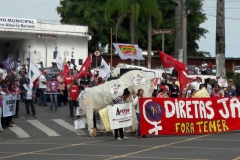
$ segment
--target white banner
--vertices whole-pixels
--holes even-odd
[[[132,103],[127,103],[123,104],[115,104],[113,107],[112,105],[108,106],[107,105],[109,120],[111,130],[121,128],[132,126]]]
[[[0,28],[12,28],[27,29],[35,29],[37,24],[37,20],[36,19],[32,19],[18,18],[4,17],[0,17]]]
[[[111,73],[110,67],[102,57],[101,64],[99,71],[99,76],[103,77],[101,78],[106,78],[110,77],[110,71]]]
[[[113,43],[113,45],[118,53],[121,59],[126,60],[124,59],[129,59],[144,60],[144,58],[142,54],[142,50],[140,49],[139,49],[138,45],[128,44],[123,44]]]
[[[8,95],[4,95],[3,98],[3,117],[5,117],[12,116],[16,114],[16,102],[17,96],[15,95],[10,94]]]

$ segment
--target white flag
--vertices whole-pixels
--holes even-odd
[[[117,52],[122,60],[129,59],[135,60],[133,59],[140,60],[144,60],[144,58],[142,54],[142,50],[137,46],[139,45],[127,44],[123,44],[113,43],[113,45],[115,48]]]
[[[102,57],[101,64],[99,71],[99,76],[101,76],[103,78],[110,76],[109,73],[111,72],[110,67]]]
[[[30,82],[33,83],[41,74],[41,72],[40,71],[35,64],[31,61],[30,60],[29,69],[29,73],[28,71]]]
[[[58,49],[56,59],[57,68],[58,66],[59,70],[63,70],[63,60],[61,56],[61,54]]]

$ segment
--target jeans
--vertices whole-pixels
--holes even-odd
[[[115,139],[119,138],[118,137],[118,130],[120,134],[120,138],[124,139],[123,138],[124,136],[123,132],[123,128],[118,128],[120,129],[114,129]]]
[[[79,108],[79,101],[75,100],[71,100],[70,102],[69,100],[70,110],[70,115],[73,119],[74,115],[74,113],[73,109],[75,106],[75,110],[78,106]],[[80,116],[77,116],[78,119]]]
[[[141,114],[137,113],[136,114],[138,120],[138,124],[137,133],[136,131],[137,136],[140,136],[140,115]]]
[[[36,115],[36,113],[34,105],[34,100],[33,99],[29,100],[30,99],[25,99],[25,103],[27,115],[30,115],[30,111],[29,106],[30,104],[31,110],[33,115]]]
[[[43,105],[41,104],[45,105],[47,103],[46,100],[47,97],[45,93],[44,95],[44,93],[46,89],[47,88],[39,88],[39,97],[40,95],[39,100],[39,105]]]
[[[58,95],[56,94],[51,94],[50,97],[51,100],[50,107],[51,112],[53,108],[53,103],[55,106],[55,112],[57,110],[57,106],[58,102],[57,104]]]

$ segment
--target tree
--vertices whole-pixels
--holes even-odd
[[[89,30],[88,32],[92,37],[88,44],[89,45],[88,50],[89,48],[89,52],[93,53],[95,50],[99,50],[99,45],[106,46],[109,42],[110,37],[109,36],[110,28],[115,21],[114,20],[110,18],[108,27],[105,27],[108,25],[103,20],[103,16],[105,9],[104,5],[105,1],[106,0],[63,0],[61,1],[60,2],[60,7],[57,7],[57,11],[60,15],[62,19],[61,18],[61,23],[64,24],[84,25],[88,26]]]

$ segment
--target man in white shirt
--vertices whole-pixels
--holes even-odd
[[[201,78],[202,77],[197,76],[196,79],[197,80],[191,83],[193,87],[193,90],[194,88],[197,92],[199,89],[201,83],[202,85]]]
[[[43,93],[45,92],[47,88],[47,84],[49,83],[47,83],[45,75],[46,75],[46,71],[44,70],[43,69],[42,74],[39,78],[39,95],[40,93],[39,102],[39,106],[44,105],[42,106],[47,106],[47,99],[46,94]]]
[[[27,115],[27,119],[28,118],[30,117],[30,113],[29,106],[30,105],[32,113],[35,118],[37,118],[36,112],[35,110],[33,98],[35,98],[34,87],[32,83],[31,84],[29,78],[27,78],[26,82],[27,83],[23,85],[23,86],[25,90],[25,103]]]
[[[202,70],[201,68],[202,75],[206,75],[207,73],[207,69],[208,65],[204,60],[202,64]]]

